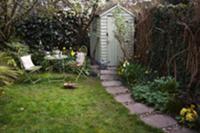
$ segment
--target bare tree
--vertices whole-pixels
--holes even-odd
[[[0,3],[0,42],[3,44],[0,47],[5,44],[5,42],[9,41],[10,37],[13,35],[14,31],[14,24],[19,21],[26,17],[38,3],[38,0],[5,0],[1,0]]]

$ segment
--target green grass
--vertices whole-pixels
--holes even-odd
[[[161,131],[148,126],[144,124],[134,115],[130,115],[127,110],[120,104],[115,101],[110,95],[105,92],[100,83],[98,79],[89,78],[80,80],[78,89],[72,90],[66,90],[62,88],[63,82],[47,83],[49,82],[45,81],[34,85],[30,84],[17,84],[4,88],[4,95],[0,96],[0,132],[3,133],[161,133]],[[51,77],[58,76],[56,75],[52,74]]]

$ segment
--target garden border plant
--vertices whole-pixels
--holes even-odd
[[[200,7],[200,2],[195,0],[188,4],[168,5],[164,5],[156,7],[152,9],[145,9],[142,15],[139,16],[144,19],[138,19],[139,21],[136,27],[136,35],[137,41],[135,45],[135,49],[133,59],[128,62],[129,66],[136,65],[140,65],[145,68],[148,73],[150,70],[150,75],[154,73],[151,72],[157,71],[156,76],[152,76],[150,82],[143,80],[143,82],[135,82],[135,80],[139,80],[139,77],[135,77],[136,79],[128,80],[128,71],[123,71],[127,68],[123,68],[123,64],[122,64],[120,73],[127,83],[133,92],[133,97],[137,100],[142,101],[149,104],[155,106],[159,110],[166,111],[174,116],[178,115],[182,108],[190,107],[191,103],[195,105],[195,110],[199,115],[199,108],[200,100],[199,98],[200,94],[199,92],[200,84],[198,80],[199,79],[200,67],[200,48],[198,45],[200,36],[198,28],[200,23],[199,11]],[[179,85],[168,87],[170,88],[174,88],[175,91],[168,90],[162,90],[159,86],[160,83],[164,83],[168,80],[162,78],[163,76],[166,77],[171,76],[172,85],[174,83]],[[187,121],[183,123],[190,127],[198,128],[200,118],[190,114],[193,118],[191,119],[196,121]],[[139,75],[143,75],[146,79],[148,76],[142,73]],[[129,70],[129,72],[134,74],[134,70]],[[146,38],[146,40],[142,40],[142,38]],[[161,102],[163,106],[159,106]],[[190,122],[193,123],[191,127]],[[124,63],[127,64],[127,61]]]

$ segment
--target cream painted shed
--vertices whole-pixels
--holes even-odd
[[[133,54],[134,42],[134,29],[135,15],[131,12],[129,11],[125,8],[118,4],[116,4],[102,11],[101,11],[93,21],[91,25],[90,36],[90,54],[91,56],[95,61],[101,65],[110,66],[117,66],[123,60],[124,56],[124,55],[120,46],[119,42],[116,37],[116,29],[115,22],[114,11],[120,9],[121,14],[125,20],[126,25],[128,25],[128,35],[126,38],[126,45],[127,52],[130,56]]]

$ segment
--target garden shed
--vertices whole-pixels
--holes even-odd
[[[90,54],[91,56],[95,61],[101,65],[110,66],[115,66],[119,65],[120,61],[122,61],[124,56],[119,42],[117,38],[115,33],[116,29],[114,12],[117,10],[120,10],[120,15],[123,16],[125,24],[126,25],[128,26],[128,34],[126,37],[124,46],[126,46],[127,51],[126,51],[130,56],[133,54],[134,36],[135,15],[130,11],[122,6],[118,4],[117,4],[110,6],[103,9],[99,11],[97,15],[93,21],[91,25],[90,36]]]

